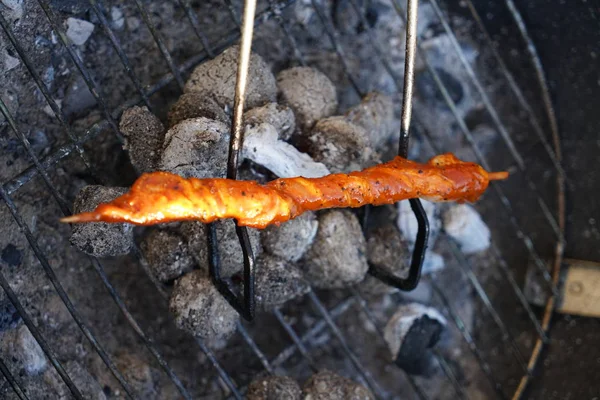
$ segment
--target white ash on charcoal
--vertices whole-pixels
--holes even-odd
[[[479,214],[472,206],[465,204],[456,204],[451,206],[443,213],[443,227],[445,232],[457,242],[463,253],[468,254],[472,254],[484,251],[489,248],[491,234],[489,229]]]
[[[311,289],[309,283],[305,280],[301,271],[293,264],[285,260],[275,256],[267,254],[263,254],[256,259],[256,280],[257,306],[263,310],[270,310],[282,306],[287,302],[308,293]]]
[[[371,92],[364,97],[360,103],[346,112],[345,115],[351,122],[365,129],[370,138],[371,146],[375,149],[379,148],[387,142],[394,134],[397,130],[394,121],[394,105],[392,99],[388,96],[384,94],[376,92]]]
[[[408,253],[408,246],[400,234],[396,227],[391,224],[388,224],[374,229],[368,234],[367,245],[367,258],[371,266],[379,268],[400,278],[405,278],[408,272],[409,263],[410,257]],[[364,280],[359,284],[360,291],[365,294],[375,296],[381,295],[396,291],[397,289],[382,282],[368,273]]]
[[[374,400],[375,398],[369,389],[345,377],[328,370],[323,370],[311,376],[303,386],[302,391],[305,400]]]
[[[164,141],[162,156],[159,169],[175,173],[187,178],[192,177],[200,178],[219,177],[225,177],[228,152],[229,127],[222,122],[202,117],[198,117],[182,121],[169,129],[166,134]]]
[[[37,375],[43,372],[47,366],[47,361],[43,351],[28,329],[24,324],[16,328],[7,330],[1,333],[0,340],[0,348],[3,358],[8,361],[9,359],[14,365],[13,370],[21,370],[28,375]]]
[[[164,283],[167,283],[175,279],[192,270],[195,264],[195,261],[188,248],[187,241],[177,230],[170,228],[152,230],[142,240],[140,247],[142,254],[155,278]]]
[[[102,257],[123,255],[129,253],[134,243],[133,234],[133,225],[122,223],[114,223],[95,222],[83,224],[73,224],[70,242],[81,251],[89,255],[96,257]],[[89,212],[93,211],[100,203],[109,202],[126,193],[129,188],[113,187],[108,187],[97,185],[91,185],[83,188],[76,196],[73,206],[73,213]]]
[[[244,157],[268,169],[279,177],[291,177],[302,176],[308,178],[321,177],[330,173],[324,164],[314,161],[308,154],[300,152],[297,148],[286,142],[278,139],[278,133],[275,127],[268,123],[263,123],[259,125],[246,127],[243,152]]]
[[[314,287],[330,289],[347,287],[355,284],[363,280],[368,270],[368,265],[366,255],[366,242],[358,218],[348,210],[330,210],[319,215],[319,224],[316,236],[312,245],[299,262],[306,277]]]
[[[221,273],[222,277],[230,277],[243,269],[243,256],[241,246],[236,231],[235,222],[228,220],[214,222],[221,265]],[[187,244],[189,251],[199,267],[205,271],[208,271],[209,265],[207,235],[207,226],[198,222],[185,222],[181,224],[180,231],[183,237],[187,240]],[[252,250],[255,257],[259,256],[263,250],[260,238],[261,233],[258,229],[247,228]]]
[[[246,396],[246,400],[300,400],[302,397],[302,391],[297,381],[290,377],[286,376],[273,376],[256,379],[249,384]]]
[[[281,102],[291,107],[295,114],[297,123],[302,130],[310,129],[318,120],[332,115],[336,112],[338,104],[336,88],[329,78],[317,69],[309,67],[294,67],[280,72],[277,76],[277,85],[279,92],[279,97]]]
[[[296,262],[302,257],[314,241],[319,225],[315,212],[306,212],[296,218],[283,223],[278,226],[270,226],[261,232],[261,240],[265,251],[291,262]]]
[[[432,355],[429,350],[437,344],[443,331],[447,324],[446,320],[436,309],[417,303],[409,303],[399,307],[384,328],[384,337],[390,353],[391,359],[401,368],[410,374],[415,375],[431,376],[435,368]]]
[[[176,280],[169,303],[169,307],[175,318],[176,325],[196,337],[203,339],[212,344],[224,342],[233,334],[236,328],[236,323],[239,319],[239,315],[220,294],[212,282],[203,271],[197,271],[191,272]]]
[[[196,66],[184,88],[185,93],[198,92],[214,98],[221,107],[233,108],[239,51],[239,45],[230,47],[213,59]],[[248,109],[263,105],[276,100],[277,88],[275,79],[268,65],[259,55],[252,52],[249,65],[245,102]]]
[[[169,109],[168,118],[169,128],[185,120],[202,117],[221,122],[227,125],[231,125],[231,118],[225,112],[224,108],[215,101],[212,97],[200,92],[191,92],[182,94],[174,105]]]
[[[333,173],[346,173],[362,169],[369,165],[374,156],[373,151],[370,146],[370,140],[367,131],[362,127],[354,123],[344,116],[335,116],[319,120],[310,132],[306,134],[308,153],[312,156],[315,161],[323,163]]]
[[[84,45],[94,31],[95,26],[90,22],[85,20],[69,17],[66,22],[67,28],[66,35],[72,43],[78,46]]]
[[[270,102],[263,106],[254,108],[249,110],[244,113],[244,125],[258,125],[264,123],[271,124],[277,131],[281,140],[289,140],[295,130],[296,124],[293,110],[287,106],[273,102]]]
[[[421,200],[423,207],[428,218],[430,231],[429,230],[428,248],[423,262],[422,273],[427,274],[442,270],[445,266],[445,262],[442,256],[431,250],[435,244],[440,232],[442,224],[438,207],[435,203],[425,200]],[[398,211],[397,224],[404,239],[408,242],[411,253],[414,248],[418,230],[418,223],[410,205],[410,201],[402,201],[398,203]]]
[[[159,119],[145,107],[134,106],[123,113],[120,120],[119,129],[122,133],[125,139],[124,148],[128,153],[131,162],[138,173],[152,172],[158,169],[165,132],[165,128]]]

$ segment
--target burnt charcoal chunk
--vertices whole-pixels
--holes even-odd
[[[368,166],[373,156],[373,152],[370,146],[371,139],[365,129],[351,121],[349,117],[343,116],[335,116],[319,120],[315,125],[311,132],[307,134],[308,146],[308,152],[315,161],[323,163],[333,173],[346,173],[362,169]]]
[[[8,244],[2,251],[0,256],[1,260],[10,266],[13,267],[19,266],[21,264],[23,256],[21,251],[17,247],[12,244]]]
[[[283,258],[289,261],[295,262],[300,259],[313,242],[318,228],[318,222],[314,212],[307,212],[297,217],[278,226],[270,226],[263,231],[261,236],[263,245],[266,251],[272,254]]]
[[[436,309],[416,303],[410,303],[399,307],[395,314],[389,320],[384,330],[384,337],[394,361],[397,365],[408,373],[413,375],[430,376],[435,372],[435,364],[430,349],[437,344],[446,325],[446,320]]]
[[[416,320],[407,334],[405,340],[395,361],[396,364],[406,372],[412,375],[432,376],[435,368],[432,355],[428,352],[424,352],[424,349],[428,349],[434,346],[438,342],[444,327],[434,319],[425,316]]]

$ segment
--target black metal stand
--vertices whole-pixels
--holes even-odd
[[[420,279],[423,261],[427,247],[429,232],[429,224],[427,216],[419,199],[409,199],[411,208],[418,221],[418,229],[417,236],[411,260],[408,277],[404,278],[400,278],[381,268],[370,265],[368,273],[388,285],[398,288],[399,290],[408,291],[415,289]]]
[[[230,304],[244,318],[249,321],[253,320],[255,315],[255,264],[252,249],[246,228],[242,227],[236,226],[236,231],[242,248],[244,267],[244,293],[242,298],[235,294],[229,285],[227,281],[221,278],[220,268],[221,264],[215,225],[212,223],[207,225],[207,235],[209,254],[209,274],[214,284],[218,290]]]

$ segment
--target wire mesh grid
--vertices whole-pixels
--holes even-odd
[[[76,134],[51,94],[22,43],[17,39],[4,15],[0,12],[0,23],[8,41],[25,67],[67,136],[68,142],[40,160],[30,142],[21,130],[4,100],[0,100],[0,111],[34,164],[0,186],[0,195],[18,227],[28,242],[57,293],[81,331],[121,386],[127,397],[137,398],[130,384],[92,332],[60,283],[46,254],[20,212],[14,200],[20,189],[32,180],[41,178],[64,215],[70,214],[70,207],[49,176],[63,159],[75,153],[90,171],[91,177],[95,175],[84,145],[108,128],[121,139],[116,120],[124,109],[141,102],[152,109],[150,98],[173,83],[181,90],[184,84],[184,75],[196,65],[219,53],[239,38],[241,6],[226,0],[235,27],[215,43],[210,43],[192,6],[185,0],[178,1],[204,50],[178,65],[142,1],[136,0],[136,7],[170,71],[151,86],[143,86],[131,63],[107,20],[101,3],[91,0],[90,5],[139,96],[111,110],[88,69],[66,35],[53,8],[47,1],[39,0],[39,4],[54,32],[100,107],[103,118],[87,129],[83,135]],[[515,217],[513,204],[499,185],[493,185],[492,191],[503,207],[502,212],[540,271],[553,294],[557,294],[558,274],[562,254],[564,219],[564,173],[560,165],[561,154],[556,123],[541,65],[517,9],[511,0],[506,0],[506,4],[514,18],[533,59],[551,129],[552,144],[546,139],[541,123],[495,47],[472,1],[465,2],[520,106],[527,114],[533,130],[551,160],[556,171],[558,199],[556,218],[538,190],[522,156],[478,77],[466,60],[449,21],[436,0],[429,0],[479,95],[507,147],[516,168],[521,171],[530,191],[536,194],[538,203],[557,242],[553,268],[548,270],[532,239],[521,226],[522,222]],[[451,248],[451,255],[500,331],[503,343],[508,346],[524,375],[516,387],[508,387],[497,379],[482,350],[446,295],[444,289],[431,280],[438,304],[454,324],[499,398],[521,397],[531,377],[547,335],[555,296],[550,296],[541,320],[526,299],[509,264],[499,247],[492,243],[492,253],[500,270],[537,333],[536,341],[529,355],[523,353],[511,332],[511,326],[500,315],[479,279],[471,262],[455,244],[443,237]],[[282,310],[276,310],[273,315],[291,339],[291,344],[270,361],[242,323],[237,324],[239,333],[267,373],[285,372],[284,363],[298,353],[313,370],[319,369],[306,343],[321,332],[328,330],[336,340],[343,355],[353,365],[357,379],[369,387],[378,398],[388,398],[393,395],[385,390],[364,364],[336,321],[356,306],[365,314],[374,327],[374,333],[383,344],[383,332],[368,303],[356,289],[350,289],[345,299],[328,309],[314,291],[306,296],[320,317],[305,333],[299,333]],[[111,282],[100,260],[90,258],[91,264],[125,318],[184,399],[192,396],[151,338],[140,326]],[[0,284],[27,327],[75,398],[83,398],[81,393],[32,319],[25,309],[2,271],[0,275]],[[479,162],[488,170],[490,166],[463,118],[438,71],[429,63],[424,50],[417,44],[417,57],[424,62],[445,102],[454,115],[460,131],[471,147]],[[277,22],[297,64],[308,65],[306,58],[297,44],[289,24],[281,14],[294,1],[282,2],[269,0],[257,15],[256,25],[272,19]],[[313,0],[311,4],[338,59],[344,73],[359,97],[365,94],[357,78],[352,76],[347,65],[347,57],[322,3]],[[224,395],[240,399],[248,382],[239,382],[225,370],[215,354],[201,340],[196,340],[199,350],[205,355],[216,372]],[[464,382],[456,377],[447,354],[435,353],[446,379],[459,398],[467,398]],[[373,55],[381,62],[400,92],[406,87],[387,60],[384,52],[373,39]],[[29,398],[18,379],[2,361],[0,370],[19,398]],[[417,398],[429,398],[423,381],[405,373],[405,378]],[[350,0],[351,6],[371,36],[366,18],[357,0]],[[433,154],[442,151],[425,132],[421,137]],[[400,21],[404,21],[406,10],[398,1],[390,2]],[[159,283],[155,282],[158,291],[164,299],[166,294]],[[136,252],[139,264],[145,266],[140,254]]]

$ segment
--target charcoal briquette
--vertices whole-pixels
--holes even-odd
[[[193,177],[198,178],[225,177],[228,151],[229,127],[222,122],[202,117],[187,119],[170,128],[165,137],[160,165],[160,169],[180,175],[186,178]]]
[[[175,229],[153,229],[143,240],[140,247],[143,255],[149,266],[151,271],[158,280],[165,283],[177,278],[192,269],[195,263],[194,259],[189,251],[186,239],[179,234]]]
[[[294,112],[287,106],[272,102],[263,106],[254,108],[247,111],[244,115],[244,124],[258,125],[264,123],[269,123],[277,130],[279,139],[284,140],[288,140],[293,133],[296,126]]]
[[[235,330],[239,315],[220,294],[212,282],[203,271],[197,270],[191,272],[176,280],[170,300],[170,310],[175,317],[175,321],[177,326],[195,336],[212,342],[227,339]]]
[[[165,135],[165,128],[159,119],[145,107],[134,106],[123,113],[120,121],[119,128],[125,138],[124,149],[128,151],[129,158],[132,164],[138,173],[152,172],[157,169],[161,154],[162,146]]]
[[[303,255],[313,242],[317,232],[318,226],[318,221],[314,212],[306,212],[298,217],[283,223],[278,226],[272,226],[268,227],[262,232],[261,237],[265,251],[285,259],[292,262],[298,261]]]
[[[304,130],[310,129],[318,120],[332,115],[336,112],[338,104],[336,88],[328,77],[317,69],[309,67],[294,67],[280,72],[277,77],[277,85],[281,102],[291,107],[294,111],[299,127]]]
[[[358,218],[348,210],[331,210],[323,213],[319,216],[319,224],[316,236],[312,245],[299,262],[306,277],[313,286],[320,288],[340,288],[353,285],[363,280],[368,270],[368,265],[366,255],[366,242]]]
[[[228,125],[231,123],[231,118],[225,113],[224,108],[217,103],[213,98],[200,92],[189,92],[181,95],[177,101],[171,108],[168,114],[169,127],[173,127],[180,122],[189,119],[201,117],[221,122]]]
[[[239,46],[235,44],[213,59],[205,62],[195,68],[186,84],[184,89],[185,93],[196,92],[213,97],[221,107],[233,107],[238,64]],[[245,104],[248,109],[260,106],[268,102],[276,101],[277,92],[276,81],[267,63],[257,53],[252,53],[250,60],[246,90]]]
[[[344,116],[335,116],[322,119],[317,122],[311,131],[307,134],[308,152],[316,162],[321,162],[327,166],[332,173],[347,173],[365,168],[373,157],[373,152],[370,146],[370,139],[366,130],[360,126],[354,123]]]
[[[257,304],[260,309],[267,310],[281,306],[293,299],[302,296],[310,291],[310,285],[304,278],[302,273],[295,265],[284,260],[278,257],[267,254],[263,254],[256,259],[256,282]]]
[[[122,255],[129,253],[133,245],[133,225],[121,223],[92,222],[83,224],[72,224],[72,232],[70,240],[72,244],[85,253],[97,257],[102,257]],[[108,187],[97,185],[91,185],[83,188],[77,195],[73,205],[73,214],[92,211],[101,203],[109,202],[126,193],[129,188],[117,187]]]

